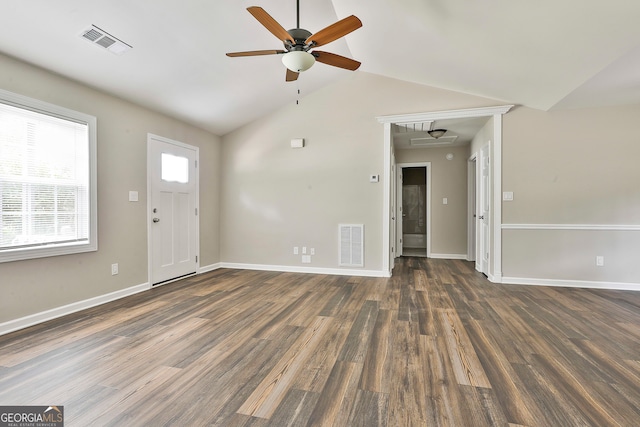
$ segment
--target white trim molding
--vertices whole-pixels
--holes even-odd
[[[198,269],[198,274],[201,274],[209,272],[222,268],[222,263],[214,263],[216,264],[212,264],[205,266],[203,266]]]
[[[599,281],[566,280],[550,279],[532,278],[502,277],[502,284],[524,285],[541,286],[561,287],[584,288],[598,289],[617,290],[640,291],[640,283],[611,282]]]
[[[390,115],[375,117],[379,123],[390,123],[394,124],[411,123],[423,121],[459,118],[485,117],[505,114],[515,105],[499,105],[501,106],[484,107],[464,109],[417,113],[410,114]]]
[[[383,161],[383,192],[382,233],[382,268],[386,275],[390,278],[393,268],[393,262],[390,249],[391,245],[395,245],[395,242],[391,243],[390,240],[391,216],[391,206],[390,202],[392,191],[391,186],[394,181],[391,177],[392,161],[391,153],[392,149],[391,122],[384,123],[384,138]]]
[[[454,259],[467,260],[467,254],[450,254],[432,253],[429,257],[429,258],[440,259]]]
[[[493,188],[490,195],[493,199],[493,208],[490,217],[492,221],[492,225],[490,230],[493,234],[493,248],[491,255],[490,263],[493,263],[493,269],[489,268],[489,270],[492,274],[494,282],[499,283],[502,281],[502,232],[501,228],[502,220],[502,126],[502,113],[494,115],[493,143],[490,149],[490,173],[493,184]]]
[[[148,290],[150,287],[149,283],[145,283],[139,285],[116,291],[106,294],[58,307],[48,310],[5,322],[0,324],[0,335],[2,335],[67,315],[110,302],[129,296]]]
[[[278,272],[302,273],[349,276],[368,277],[390,277],[392,273],[382,270],[370,270],[348,269],[338,269],[326,268],[273,265],[250,264],[238,263],[224,263],[220,263],[221,268],[225,268],[245,270],[271,271]]]
[[[640,231],[640,225],[628,225],[606,224],[502,224],[502,229],[505,230],[585,230],[608,231]]]

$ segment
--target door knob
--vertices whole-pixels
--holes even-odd
[[[482,215],[477,218],[483,220],[484,219],[484,215]]]
[[[156,223],[160,221],[160,219],[158,218],[153,218],[153,222]]]

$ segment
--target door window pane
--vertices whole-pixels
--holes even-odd
[[[161,159],[161,180],[168,182],[189,183],[189,170],[188,159],[185,157],[176,156],[162,152]]]

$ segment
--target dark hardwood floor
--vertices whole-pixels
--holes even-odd
[[[67,426],[307,426],[640,426],[640,293],[630,292],[490,284],[469,262],[402,257],[389,279],[230,270],[224,269],[193,277],[11,334],[0,337],[0,405],[64,405]]]

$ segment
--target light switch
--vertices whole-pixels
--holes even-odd
[[[513,201],[513,192],[503,192],[503,201]]]
[[[443,198],[443,205],[447,205],[448,203],[448,198]]]
[[[139,200],[138,197],[138,192],[136,191],[129,191],[129,201],[133,202],[137,202]]]

